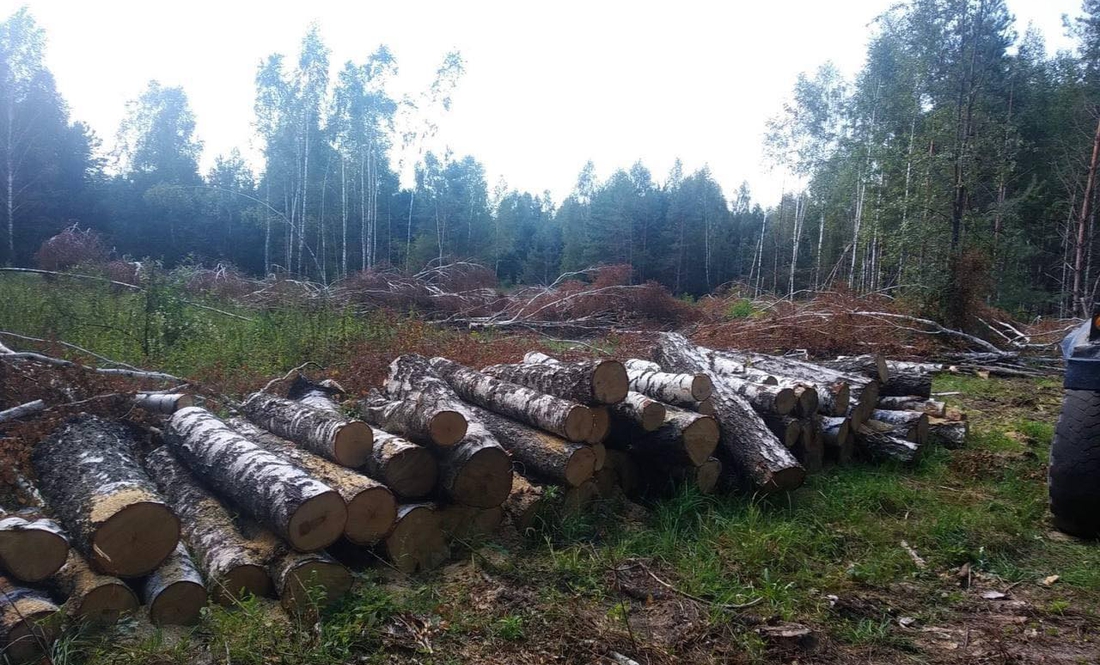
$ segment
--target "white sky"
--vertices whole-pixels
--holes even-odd
[[[261,58],[278,51],[293,57],[309,22],[318,20],[336,71],[347,58],[360,62],[383,42],[392,48],[400,65],[399,89],[417,90],[427,84],[445,51],[458,48],[468,67],[438,136],[458,154],[472,154],[486,166],[491,188],[502,175],[511,187],[537,192],[549,188],[558,202],[570,191],[585,160],[593,159],[601,178],[641,158],[661,182],[678,155],[689,171],[708,163],[728,195],[745,179],[758,200],[775,201],[784,185],[780,176],[768,173],[760,149],[765,120],[778,111],[799,72],[812,70],[829,58],[850,76],[862,64],[870,21],[895,0],[745,0],[664,2],[604,0],[542,2],[325,0],[185,2],[101,0],[0,0],[4,16],[27,3],[48,36],[47,61],[75,118],[89,123],[110,148],[127,102],[137,96],[150,78],[185,88],[197,118],[197,134],[205,142],[204,169],[219,154],[238,146],[259,167],[253,133],[253,78]],[[1068,47],[1060,16],[1077,14],[1081,0],[1007,0],[1021,33],[1031,20],[1043,31],[1051,49]]]

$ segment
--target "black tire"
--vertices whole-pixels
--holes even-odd
[[[1050,455],[1049,481],[1050,505],[1058,529],[1077,536],[1094,538],[1100,535],[1100,392],[1081,390],[1066,390],[1061,414],[1056,428]]]

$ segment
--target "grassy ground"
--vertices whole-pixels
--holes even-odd
[[[254,599],[234,609],[211,608],[194,630],[155,631],[139,619],[107,634],[72,634],[57,647],[56,663],[232,663],[245,664],[605,662],[616,651],[643,663],[696,662],[1042,662],[1087,663],[1100,661],[1096,608],[1100,599],[1100,548],[1052,532],[1046,512],[1045,466],[1060,396],[1059,382],[948,377],[936,381],[936,391],[963,393],[946,399],[970,413],[973,439],[964,451],[932,450],[916,469],[862,466],[829,469],[789,496],[768,498],[679,496],[644,508],[608,503],[581,520],[551,521],[524,537],[506,531],[489,543],[454,543],[455,562],[431,575],[405,579],[379,563],[358,566],[356,591],[319,621],[289,621],[267,601]],[[249,323],[189,308],[168,292],[151,307],[146,296],[67,288],[0,279],[0,329],[38,336],[55,336],[116,358],[219,382],[225,392],[312,359],[354,374],[357,360],[376,351],[383,358],[406,348],[494,349],[516,341],[433,331],[389,317],[356,317],[346,312],[292,310],[255,315]],[[760,626],[784,621],[809,625],[818,637],[817,648],[809,652],[763,640]],[[992,590],[1006,595],[995,600],[982,597]]]

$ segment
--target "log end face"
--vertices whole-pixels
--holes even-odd
[[[497,446],[485,446],[474,453],[459,470],[452,488],[453,498],[464,505],[480,508],[488,508],[499,506],[508,496],[511,490],[513,476],[511,459],[505,450]]]
[[[95,531],[90,544],[91,558],[97,570],[120,577],[138,577],[152,572],[172,553],[179,541],[180,531],[179,520],[167,506],[159,502],[144,501],[126,505],[112,515]]]
[[[435,459],[427,449],[418,446],[407,448],[392,458],[386,468],[385,477],[381,479],[392,490],[404,498],[418,498],[429,494],[435,486],[438,476],[438,465]]]
[[[449,550],[442,526],[441,516],[428,503],[402,507],[399,511],[399,519],[394,529],[386,540],[386,551],[392,563],[398,570],[409,574],[431,570],[443,563],[449,556]]]
[[[599,472],[604,466],[606,462],[607,452],[606,446],[602,443],[596,443],[591,445],[594,456],[594,472]]]
[[[73,615],[80,620],[96,626],[106,626],[116,624],[122,616],[132,613],[139,608],[139,600],[133,591],[123,583],[115,582],[98,586],[87,593],[80,602],[78,607],[73,608]]]
[[[611,427],[611,421],[609,409],[602,407],[590,408],[593,418],[592,430],[587,440],[588,444],[595,444],[603,442],[610,433]]]
[[[6,571],[14,578],[29,583],[39,582],[53,575],[64,565],[69,553],[69,545],[65,538],[55,532],[42,529],[30,529],[12,533],[0,534],[0,558]]]
[[[818,412],[820,405],[820,399],[816,389],[809,387],[804,387],[798,398],[798,409],[800,414],[807,417],[814,415]]]
[[[798,396],[793,389],[787,388],[782,388],[776,392],[774,399],[774,404],[775,412],[779,415],[787,415],[794,411],[799,404]]]
[[[716,416],[716,409],[712,398],[708,398],[701,401],[696,405],[696,411],[701,414],[711,416]],[[664,418],[662,415],[661,421],[663,422]]]
[[[344,532],[348,515],[344,501],[336,491],[329,491],[317,495],[303,502],[290,518],[287,530],[287,540],[294,549],[301,552],[311,552],[323,549],[337,540]]]
[[[765,493],[788,492],[795,490],[805,482],[806,470],[800,465],[795,465],[774,471],[771,475],[770,481],[765,485],[759,489]]]
[[[595,472],[596,454],[590,446],[582,446],[575,450],[566,463],[564,470],[565,481],[572,487],[577,487],[590,480]]]
[[[703,464],[699,466],[696,472],[696,484],[699,491],[704,494],[710,494],[714,492],[722,473],[723,466],[720,460],[714,457],[709,457]]]
[[[564,430],[567,439],[576,442],[587,442],[591,436],[594,425],[594,417],[591,409],[587,407],[579,405],[575,405],[570,410],[566,417]]]
[[[359,492],[347,505],[347,522],[344,533],[349,541],[358,545],[372,545],[378,542],[393,528],[397,513],[397,502],[392,492],[385,487],[379,486]]]
[[[299,614],[308,611],[318,605],[326,607],[336,602],[352,588],[352,575],[346,567],[334,561],[316,559],[312,559],[297,566],[287,574],[284,586],[280,595],[282,605],[288,612]]]
[[[705,374],[694,374],[691,386],[691,393],[694,400],[700,402],[708,399],[711,395],[713,391],[713,383],[709,376]]]
[[[793,420],[787,423],[783,431],[783,443],[786,448],[791,449],[798,445],[803,435],[803,428],[798,421]]]
[[[155,625],[177,625],[190,626],[199,623],[202,608],[206,605],[208,598],[207,591],[202,585],[192,581],[182,580],[170,585],[160,593],[149,607],[150,619]]]
[[[667,410],[665,406],[656,400],[650,400],[645,405],[642,412],[642,429],[647,432],[651,432],[656,430],[662,426],[667,416]]]
[[[24,613],[16,624],[10,628],[5,641],[0,643],[3,649],[2,653],[15,663],[33,662],[37,658],[44,656],[41,644],[50,645],[59,637],[61,630],[59,611],[55,610],[42,610],[30,613]]]
[[[847,383],[842,383],[836,387],[834,395],[834,412],[827,415],[836,416],[843,416],[847,415],[850,407],[850,389]]]
[[[447,447],[455,445],[466,436],[468,423],[463,415],[457,411],[446,410],[436,413],[431,419],[429,425],[429,431],[432,442],[439,446]]]
[[[629,389],[629,379],[624,365],[620,361],[609,360],[598,363],[593,372],[592,378],[594,398],[601,404],[614,404],[622,401],[626,396]]]
[[[333,446],[335,461],[346,467],[355,468],[363,466],[371,455],[373,444],[373,430],[366,423],[359,421],[353,421],[347,423],[340,428],[336,434]]]
[[[718,444],[720,436],[720,429],[716,419],[708,416],[701,416],[683,429],[682,435],[685,449],[689,458],[694,465],[699,466],[704,464],[714,452]]]
[[[270,576],[263,566],[252,564],[245,564],[233,568],[224,574],[220,582],[210,584],[214,588],[210,591],[211,599],[221,605],[230,606],[250,595],[257,597],[267,596],[271,593],[272,583]]]

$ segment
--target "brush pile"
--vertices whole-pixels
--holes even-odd
[[[661,496],[690,485],[700,492],[768,493],[798,489],[809,472],[859,459],[912,464],[929,445],[960,446],[966,440],[967,420],[931,398],[931,374],[939,368],[860,355],[817,364],[787,357],[705,348],[672,333],[659,335],[652,359],[562,361],[540,353],[528,353],[520,363],[471,368],[445,358],[407,354],[394,359],[380,388],[353,399],[335,383],[297,377],[284,393],[254,392],[228,416],[217,415],[183,394],[140,394],[133,401],[155,428],[83,414],[70,419],[33,450],[37,487],[24,488],[39,505],[33,510],[0,514],[0,647],[15,660],[34,658],[58,633],[65,618],[104,625],[145,605],[155,624],[194,624],[206,602],[231,603],[246,595],[277,596],[290,613],[308,612],[341,598],[353,581],[340,553],[368,548],[403,574],[429,570],[449,559],[451,544],[488,537],[507,521],[522,534],[540,523],[583,511],[596,500],[621,501]]]

